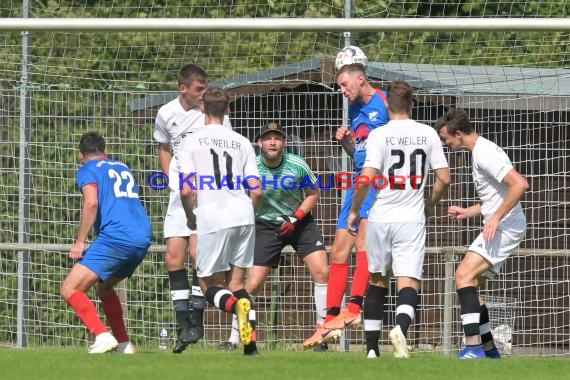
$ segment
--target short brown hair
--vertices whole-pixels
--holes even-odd
[[[395,113],[408,113],[413,105],[414,100],[413,97],[414,90],[407,82],[403,81],[393,81],[388,85],[387,92],[387,101],[389,110]]]
[[[447,127],[447,134],[454,135],[458,130],[466,134],[470,134],[475,131],[475,129],[470,120],[467,112],[462,109],[452,108],[440,117],[436,123],[436,129],[439,133],[440,128]]]
[[[101,154],[105,152],[106,147],[106,143],[104,138],[99,133],[95,132],[88,132],[83,134],[80,140],[79,147],[79,151],[84,155],[92,155]]]
[[[180,69],[177,74],[177,79],[179,87],[182,85],[189,86],[195,81],[207,82],[207,74],[202,68],[197,65],[193,64],[187,64]]]
[[[336,74],[336,79],[341,74],[346,72],[350,73],[354,73],[355,72],[361,74],[363,74],[366,78],[366,72],[365,67],[361,64],[349,64],[343,66],[338,70]]]
[[[227,92],[222,88],[210,87],[205,91],[203,95],[203,99],[204,113],[210,116],[218,118],[223,119],[224,116],[229,106],[229,96]]]

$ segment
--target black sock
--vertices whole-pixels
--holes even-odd
[[[480,322],[479,322],[481,337],[482,344],[484,345],[486,352],[496,348],[492,334],[490,321],[488,309],[485,303],[480,308]]]
[[[204,310],[206,302],[204,295],[202,293],[199,283],[197,272],[194,268],[193,270],[192,277],[192,309],[197,310]]]
[[[463,328],[466,337],[476,336],[480,335],[479,327],[480,309],[478,293],[477,288],[473,286],[469,286],[457,290],[460,303],[460,310]]]
[[[364,324],[366,343],[367,347],[366,351],[367,353],[373,350],[379,357],[379,346],[378,342],[380,337],[380,331],[382,323],[385,301],[387,293],[387,289],[373,285],[370,285],[365,300],[363,310]]]
[[[190,302],[189,298],[190,288],[186,269],[182,269],[174,271],[168,273],[169,276],[170,286],[176,318],[176,322],[179,329],[189,328],[190,326],[189,318]]]
[[[416,310],[419,299],[417,291],[411,287],[405,287],[399,291],[397,299],[396,308],[396,315],[395,319],[396,325],[399,325],[401,329],[404,336],[407,337],[407,332],[415,314],[415,310]],[[408,313],[412,313],[411,317]]]

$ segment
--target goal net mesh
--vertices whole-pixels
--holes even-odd
[[[155,246],[132,278],[120,287],[132,339],[137,345],[155,348],[162,323],[173,325],[174,316],[164,259],[162,226],[169,194],[149,188],[147,179],[159,166],[153,137],[154,118],[159,107],[177,96],[176,73],[185,63],[197,63],[208,71],[210,84],[226,87],[232,95],[231,118],[234,129],[254,141],[263,123],[277,121],[287,130],[290,149],[305,156],[314,173],[325,175],[350,170],[351,164],[332,137],[343,121],[343,99],[334,82],[334,55],[346,44],[343,32],[30,32],[27,50],[21,32],[0,31],[0,242],[0,319],[0,346],[16,346],[18,331],[25,331],[28,346],[88,345],[92,338],[59,295],[59,286],[73,264],[66,251],[73,242],[80,222],[81,196],[73,181],[79,166],[77,148],[81,134],[94,130],[106,136],[110,156],[126,163],[136,174],[142,200],[153,223]],[[431,125],[451,105],[467,109],[480,134],[502,146],[531,186],[523,202],[529,225],[526,241],[482,294],[489,297],[492,323],[513,355],[567,355],[570,340],[568,232],[569,204],[568,116],[570,108],[569,32],[383,32],[379,23],[377,32],[352,32],[351,44],[359,46],[369,58],[368,77],[378,88],[393,80],[408,80],[417,91],[413,118]],[[469,154],[447,152],[454,183],[428,224],[427,254],[419,310],[410,332],[410,344],[417,350],[441,349],[446,331],[452,348],[460,347],[462,337],[458,306],[454,294],[452,269],[481,228],[481,221],[451,222],[445,215],[449,204],[470,205],[478,200],[472,183]],[[32,18],[161,18],[239,18],[337,18],[341,24],[345,13],[344,1],[284,0],[199,1],[29,0]],[[270,347],[296,347],[314,331],[313,282],[303,262],[288,249],[257,299],[260,341]],[[557,1],[395,1],[371,2],[354,0],[352,18],[535,18],[568,17],[569,7]],[[343,195],[340,190],[324,190],[314,213],[330,248]],[[210,306],[207,311],[205,344],[214,344],[228,338],[230,319]],[[29,182],[21,181],[21,129],[28,126]],[[5,1],[0,6],[1,18],[23,17],[23,2]],[[348,330],[341,346],[359,350],[363,341],[362,329]],[[393,286],[384,319],[385,328],[394,322],[395,290]],[[9,243],[56,244],[50,249],[8,248]],[[23,75],[24,63],[29,62],[29,79]],[[444,305],[451,311],[451,319],[445,320]]]

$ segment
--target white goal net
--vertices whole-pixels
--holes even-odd
[[[570,342],[569,285],[570,159],[568,155],[570,100],[570,29],[550,31],[384,31],[381,20],[510,19],[544,20],[569,17],[568,8],[557,1],[369,1],[263,0],[209,1],[23,0],[0,3],[0,19],[157,19],[167,27],[169,19],[243,18],[245,24],[256,18],[291,19],[337,19],[341,28],[349,13],[352,20],[379,19],[377,29],[347,33],[339,31],[96,31],[28,31],[0,29],[0,269],[0,346],[85,346],[92,338],[59,295],[59,286],[73,264],[66,255],[79,226],[81,195],[74,185],[79,137],[87,131],[98,131],[107,138],[109,155],[127,163],[137,175],[141,198],[152,220],[155,243],[146,259],[122,290],[129,327],[135,345],[157,348],[160,327],[175,322],[164,261],[162,225],[169,195],[149,188],[146,178],[159,167],[153,133],[156,110],[177,95],[176,73],[185,63],[196,63],[206,69],[211,84],[225,87],[232,94],[231,118],[234,129],[254,141],[262,125],[275,120],[287,129],[290,148],[303,155],[317,175],[350,171],[351,165],[332,138],[344,115],[343,100],[334,83],[334,54],[348,42],[361,47],[370,60],[367,74],[378,88],[393,80],[406,80],[417,90],[413,118],[431,125],[449,106],[467,108],[479,133],[502,146],[532,186],[523,203],[529,227],[525,242],[483,294],[489,298],[493,328],[499,328],[511,355],[568,355]],[[410,331],[410,342],[416,350],[438,350],[448,354],[461,345],[461,329],[452,273],[462,253],[481,228],[480,220],[460,224],[446,219],[446,206],[459,203],[465,206],[476,201],[467,153],[448,153],[454,184],[429,223],[427,255],[418,316]],[[311,277],[298,257],[287,250],[257,300],[260,342],[274,348],[296,348],[313,332],[315,320]],[[325,190],[315,214],[330,247],[342,198],[342,191]],[[229,335],[227,316],[209,307],[204,344],[216,344]],[[364,333],[350,330],[338,349],[360,349]],[[383,324],[393,324],[394,288]]]

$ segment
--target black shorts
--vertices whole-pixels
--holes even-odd
[[[282,251],[285,246],[291,245],[298,255],[302,258],[314,252],[325,250],[324,239],[312,216],[308,215],[296,225],[294,232],[290,237],[283,239],[279,238],[276,233],[281,225],[274,225],[264,221],[256,220],[256,229],[254,257],[254,265],[270,267],[277,267],[279,263]]]

